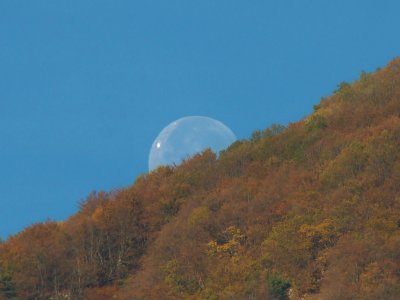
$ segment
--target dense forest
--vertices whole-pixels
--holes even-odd
[[[80,206],[79,211],[64,222],[47,222],[34,225],[0,243],[0,299],[300,299],[399,299],[400,287],[400,59],[396,59],[386,67],[373,73],[362,72],[360,78],[352,83],[341,83],[331,96],[323,98],[309,117],[287,126],[274,125],[267,129],[254,132],[250,139],[236,142],[217,156],[208,149],[177,166],[161,167],[151,173],[140,176],[131,187],[109,192],[93,192]]]

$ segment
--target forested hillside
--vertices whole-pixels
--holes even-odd
[[[340,84],[331,96],[322,99],[310,116],[287,127],[277,125],[253,133],[251,139],[237,142],[217,157],[210,151],[203,152],[175,167],[162,167],[138,178],[132,186],[121,190],[93,193],[82,203],[78,212],[66,221],[35,224],[0,244],[0,299],[7,299],[327,299],[400,299],[400,59],[396,59],[386,67],[372,74],[362,73],[357,82]]]

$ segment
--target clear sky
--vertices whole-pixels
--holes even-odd
[[[0,5],[0,236],[4,238],[35,222],[51,219],[62,220],[78,210],[78,202],[94,190],[109,190],[130,185],[139,174],[146,172],[149,150],[154,139],[163,127],[178,118],[189,115],[204,115],[220,120],[232,129],[239,138],[248,138],[252,131],[278,123],[285,124],[299,120],[312,111],[312,105],[318,103],[321,96],[329,95],[340,81],[353,81],[363,71],[373,71],[400,54],[400,1],[337,0],[247,1],[223,0],[73,1],[31,1],[1,0]]]

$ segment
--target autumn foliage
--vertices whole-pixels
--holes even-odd
[[[362,73],[359,80],[352,83],[341,83],[333,95],[322,99],[310,116],[287,127],[276,125],[262,131],[255,131],[250,140],[237,141],[218,156],[207,150],[174,167],[163,167],[139,177],[132,186],[117,191],[93,193],[82,203],[78,212],[66,221],[35,224],[0,244],[0,299],[322,299],[398,299],[400,290],[400,59],[396,59],[385,68],[372,74]]]

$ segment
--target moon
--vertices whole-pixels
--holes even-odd
[[[163,165],[179,164],[185,159],[208,148],[217,154],[224,149],[237,140],[235,133],[220,121],[207,117],[201,116],[187,116],[179,119],[169,124],[162,130],[154,141],[151,147],[148,162],[149,172]]]

